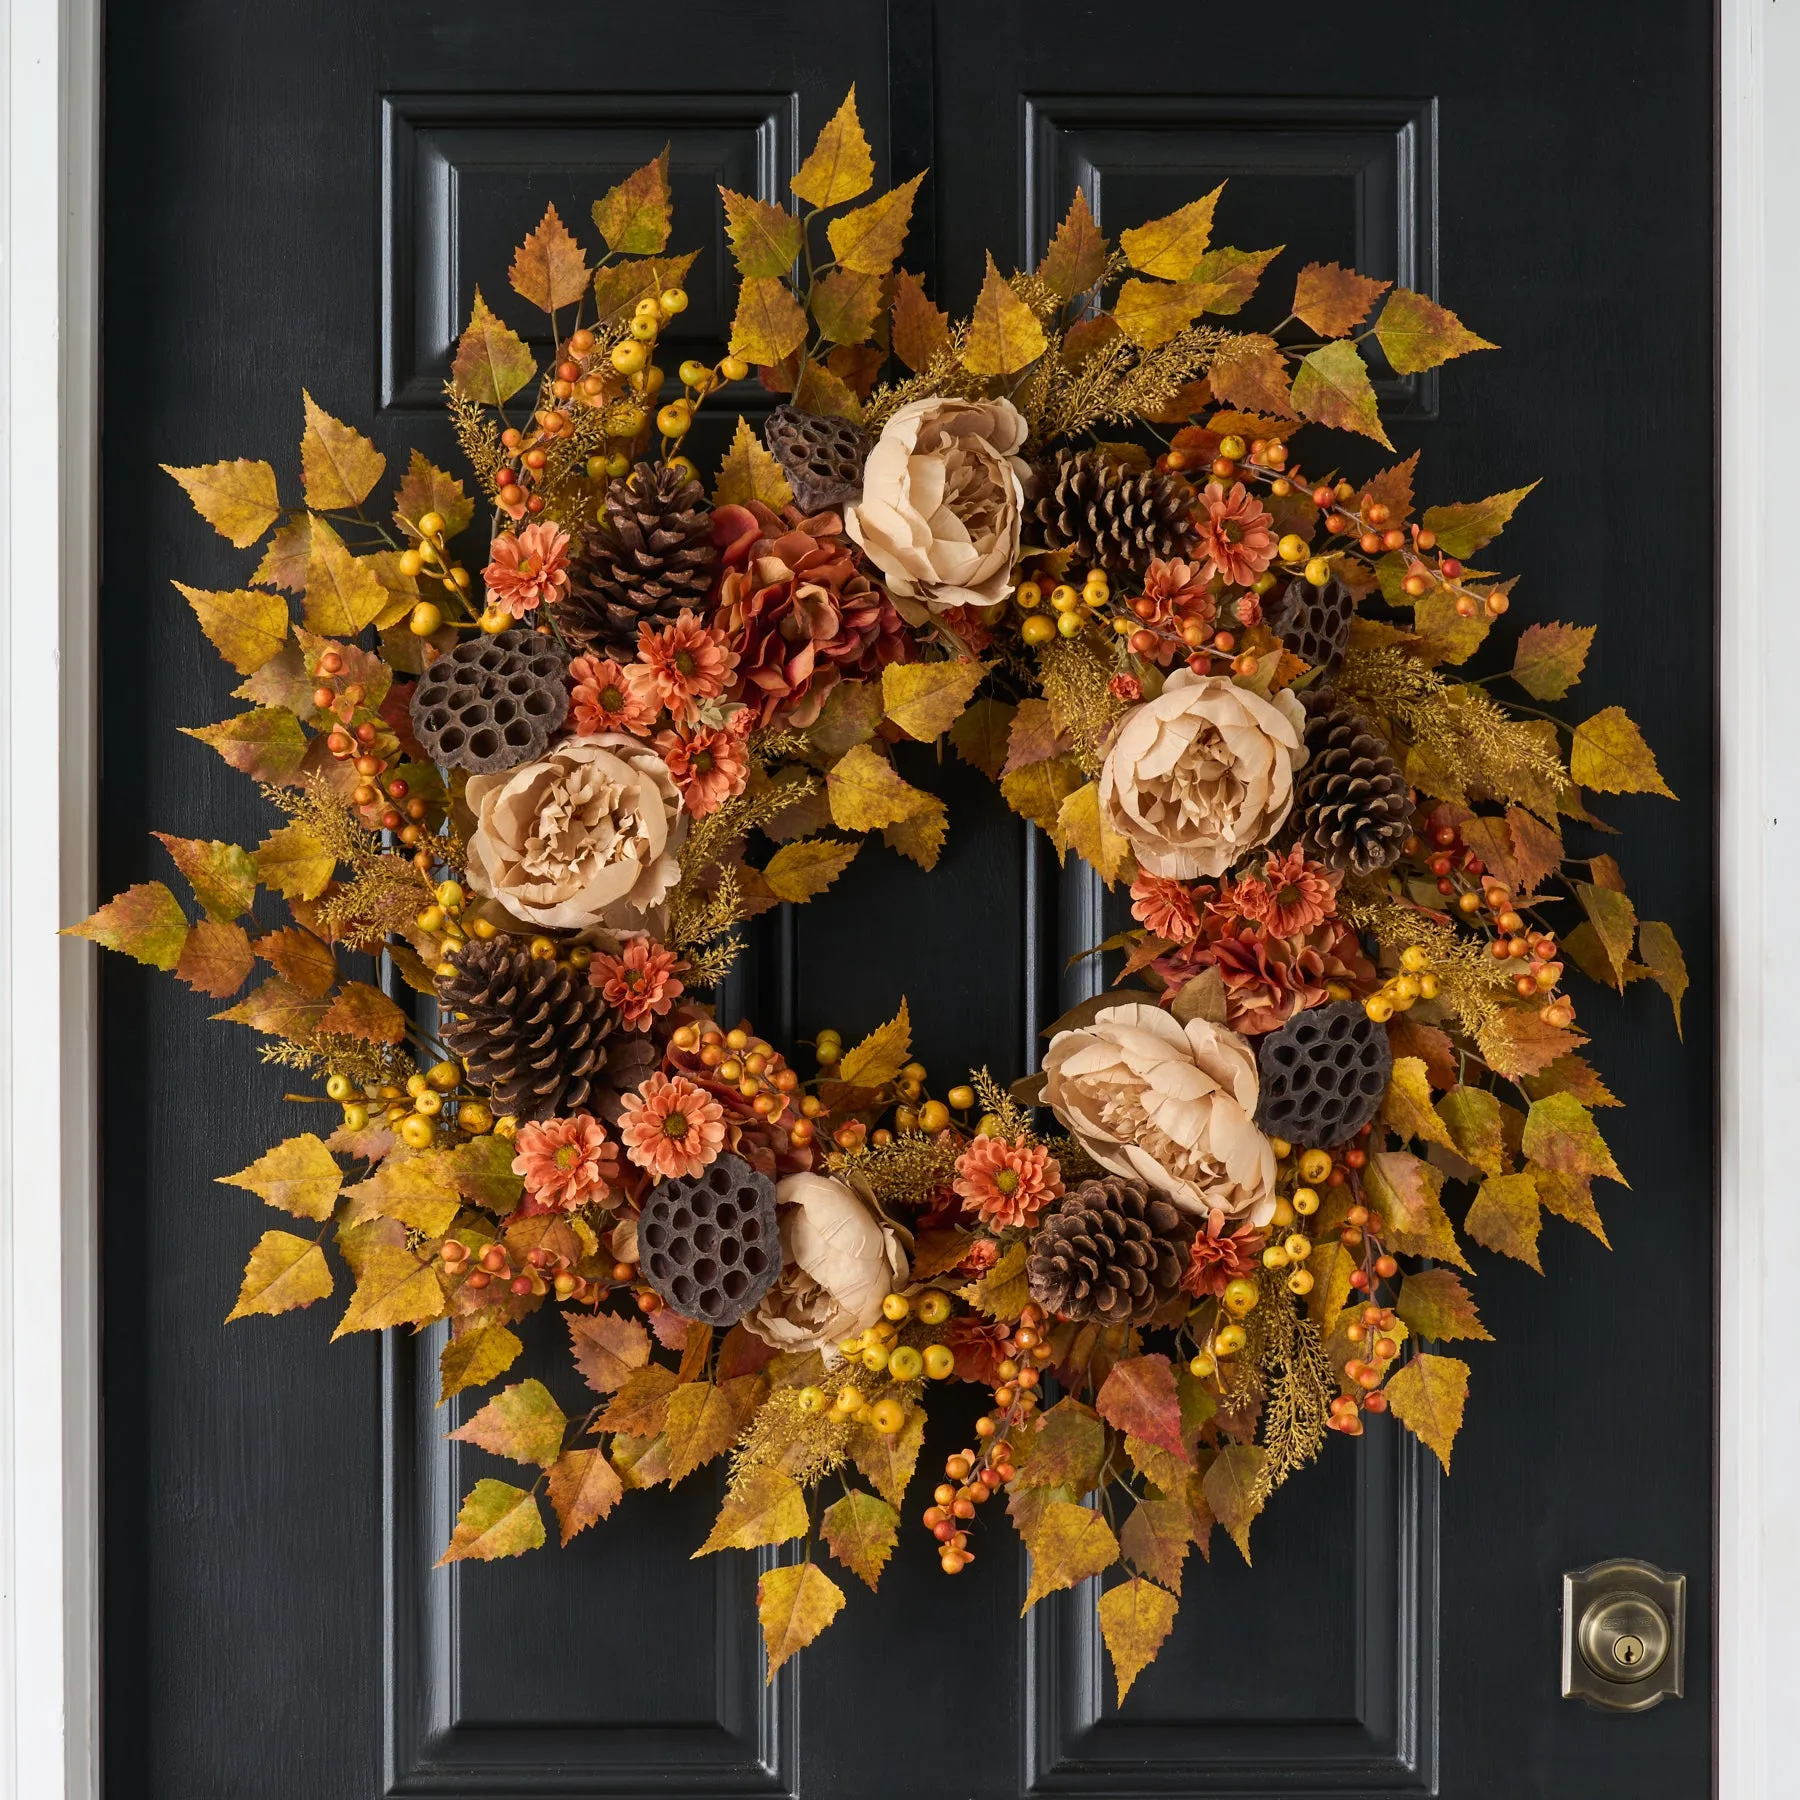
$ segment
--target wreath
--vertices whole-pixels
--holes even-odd
[[[1328,1441],[1388,1412],[1449,1465],[1470,1369],[1435,1346],[1488,1337],[1469,1290],[1469,1243],[1537,1267],[1545,1211],[1605,1238],[1590,1184],[1621,1178],[1593,1115],[1617,1101],[1582,1055],[1568,964],[1607,988],[1653,979],[1679,1012],[1687,975],[1668,925],[1638,921],[1612,855],[1570,853],[1593,794],[1669,793],[1637,728],[1617,705],[1571,725],[1548,711],[1581,677],[1593,628],[1538,622],[1493,654],[1513,583],[1475,565],[1530,489],[1414,512],[1415,456],[1361,478],[1327,469],[1339,430],[1388,448],[1370,368],[1405,377],[1490,346],[1428,297],[1325,263],[1299,270],[1289,315],[1270,332],[1228,329],[1277,253],[1211,245],[1217,191],[1108,241],[1080,192],[1035,270],[986,273],[971,315],[952,321],[898,264],[921,176],[880,196],[851,93],[791,182],[796,209],[721,191],[740,287],[727,355],[658,367],[694,255],[672,255],[668,151],[596,202],[597,265],[550,206],[511,262],[511,288],[550,320],[548,368],[477,291],[446,394],[475,490],[414,452],[384,518],[381,450],[305,396],[299,506],[259,459],[171,469],[204,520],[260,561],[242,589],[180,588],[248,709],[188,732],[252,778],[284,819],[255,847],[158,833],[200,912],[149,880],[71,929],[216,997],[333,1116],[223,1179],[305,1223],[262,1233],[230,1318],[287,1313],[351,1288],[336,1335],[444,1322],[443,1398],[496,1384],[522,1354],[521,1322],[553,1308],[587,1390],[579,1405],[533,1378],[502,1387],[450,1435],[527,1468],[469,1491],[443,1560],[507,1558],[544,1544],[546,1496],[565,1544],[622,1500],[730,1458],[708,1552],[786,1545],[758,1587],[770,1677],[844,1606],[824,1553],[874,1589],[897,1543],[934,1392],[955,1381],[989,1389],[987,1408],[910,1520],[955,1575],[1004,1509],[1031,1551],[1028,1600],[1116,1571],[1097,1603],[1121,1698],[1172,1628],[1184,1558],[1221,1524],[1240,1550],[1270,1493]],[[862,1037],[783,1046],[706,1006],[756,913],[817,898],[862,853],[935,864],[952,822],[907,761],[946,741],[1057,847],[1129,892],[1133,926],[1093,948],[1117,976],[1051,1028],[1041,1069],[1005,1087],[984,1068],[941,1088],[911,1055],[908,1007]],[[751,377],[779,398],[759,436],[741,416],[710,490],[683,446],[705,412]]]

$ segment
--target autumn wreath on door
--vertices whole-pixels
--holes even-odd
[[[1436,1345],[1488,1338],[1467,1285],[1470,1244],[1537,1266],[1545,1211],[1604,1238],[1590,1183],[1620,1177],[1594,1116],[1616,1100],[1582,1054],[1568,965],[1608,988],[1650,978],[1679,1009],[1687,977],[1670,928],[1637,920],[1589,797],[1669,791],[1620,707],[1565,721],[1593,628],[1534,622],[1498,651],[1513,582],[1477,565],[1530,489],[1415,510],[1416,455],[1382,468],[1353,439],[1389,446],[1373,382],[1492,347],[1426,296],[1325,263],[1299,268],[1287,316],[1266,332],[1228,328],[1278,253],[1212,246],[1216,192],[1107,240],[1079,192],[1037,267],[1006,275],[990,256],[972,314],[952,321],[899,264],[920,176],[878,197],[852,94],[791,180],[795,207],[721,191],[740,287],[729,343],[715,361],[658,362],[694,256],[672,254],[667,152],[594,204],[598,263],[550,208],[514,257],[511,287],[549,319],[546,367],[477,290],[446,392],[467,475],[413,455],[388,505],[376,446],[305,396],[298,500],[263,460],[170,470],[207,522],[260,561],[240,590],[179,589],[241,683],[236,716],[191,728],[286,815],[255,848],[158,833],[200,912],[158,880],[133,887],[73,930],[181,978],[228,1006],[330,1117],[225,1179],[304,1223],[261,1235],[231,1318],[284,1313],[350,1290],[337,1334],[444,1322],[442,1396],[502,1382],[531,1315],[554,1311],[574,1357],[569,1382],[503,1384],[451,1435],[526,1469],[474,1483],[444,1558],[504,1559],[545,1543],[547,1498],[565,1544],[622,1502],[729,1458],[707,1553],[781,1545],[758,1590],[770,1676],[846,1604],[830,1560],[875,1589],[904,1523],[957,1575],[1006,1513],[1031,1550],[1027,1605],[1092,1577],[1122,1696],[1171,1630],[1186,1556],[1220,1525],[1246,1555],[1252,1520],[1292,1471],[1386,1412],[1449,1464],[1470,1370]],[[1096,994],[1048,1028],[1040,1069],[1015,1082],[911,1060],[907,1006],[860,1040],[782,1044],[707,1006],[754,914],[819,897],[859,854],[935,866],[954,820],[903,772],[917,744],[973,764],[1056,849],[1128,891],[1133,927],[1093,947]],[[949,1382],[989,1390],[970,1441],[917,1479],[927,1411]],[[755,379],[763,393],[715,471],[681,453],[698,418]]]

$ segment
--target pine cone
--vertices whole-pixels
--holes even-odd
[[[1180,477],[1147,469],[1138,471],[1100,452],[1062,450],[1040,474],[1041,492],[1033,510],[1048,549],[1071,548],[1084,563],[1100,565],[1110,573],[1142,572],[1152,559],[1185,557],[1196,533],[1191,515],[1192,491]]]
[[[1409,827],[1412,804],[1405,776],[1368,720],[1327,691],[1307,697],[1306,763],[1299,776],[1295,818],[1306,854],[1332,869],[1365,875],[1388,867],[1399,859]]]
[[[1170,1202],[1134,1181],[1109,1176],[1085,1181],[1042,1218],[1030,1244],[1027,1266],[1029,1291],[1037,1302],[1061,1318],[1114,1324],[1146,1322],[1179,1288],[1193,1229]]]
[[[495,1112],[527,1122],[592,1110],[589,1098],[600,1088],[607,1061],[607,1039],[617,1027],[618,1019],[584,974],[538,958],[503,938],[472,941],[452,956],[456,971],[435,983],[442,1011],[440,1034],[447,1047],[466,1063],[472,1081],[489,1089]]]
[[[1335,575],[1322,587],[1315,587],[1301,575],[1289,581],[1273,607],[1265,609],[1269,627],[1291,651],[1316,668],[1333,664],[1342,656],[1355,610],[1355,596]]]
[[[584,530],[582,548],[570,567],[570,591],[553,609],[564,636],[578,649],[630,657],[636,650],[639,624],[672,621],[684,608],[704,613],[718,553],[711,536],[711,512],[700,483],[667,464],[642,462],[607,487],[599,523]]]
[[[864,465],[873,441],[868,432],[846,419],[822,417],[784,403],[772,410],[764,426],[764,440],[790,482],[797,508],[807,516],[838,509],[861,496]]]

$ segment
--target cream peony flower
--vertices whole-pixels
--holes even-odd
[[[931,397],[900,408],[887,423],[865,464],[861,500],[844,509],[845,530],[884,574],[891,594],[940,610],[998,602],[1012,590],[1011,571],[1018,550],[1026,464],[1016,455],[1030,430],[1024,417],[1008,400],[972,401]]]
[[[494,898],[521,920],[558,930],[643,928],[645,914],[663,900],[679,876],[678,853],[688,826],[673,779],[663,760],[640,740],[620,732],[566,739],[540,760],[495,774],[471,777],[465,797],[478,822],[468,847],[468,876],[475,891]]]
[[[1137,1178],[1164,1193],[1184,1212],[1266,1222],[1275,1210],[1275,1157],[1269,1142],[1253,1123],[1260,1092],[1254,1053],[1244,1037],[1199,1018],[1184,1026],[1162,1007],[1139,1002],[1101,1009],[1089,1026],[1058,1033],[1044,1057],[1044,1100],[1093,1158],[1115,1174]]]
[[[855,1192],[842,1183],[814,1173],[798,1173],[777,1183],[776,1194],[784,1267],[777,1281],[743,1322],[749,1332],[781,1350],[829,1349],[839,1339],[861,1332],[881,1317],[881,1300],[907,1279],[909,1259],[896,1231],[883,1223]]]
[[[1160,696],[1128,711],[1115,733],[1100,776],[1100,802],[1106,822],[1128,839],[1140,868],[1153,875],[1184,880],[1220,876],[1244,855],[1267,842],[1284,823],[1294,802],[1294,771],[1305,762],[1303,707],[1290,691],[1265,700],[1224,676],[1200,676],[1184,668],[1169,678]]]

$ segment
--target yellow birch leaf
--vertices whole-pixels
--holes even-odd
[[[1225,1527],[1248,1565],[1251,1561],[1249,1545],[1250,1526],[1263,1507],[1267,1494],[1264,1449],[1253,1445],[1231,1445],[1222,1450],[1205,1471],[1201,1488],[1214,1518]]]
[[[623,1493],[623,1481],[600,1449],[575,1449],[565,1452],[549,1470],[546,1487],[559,1522],[562,1545],[566,1546],[578,1533],[594,1523],[606,1518]]]
[[[974,701],[957,720],[950,732],[951,742],[962,759],[993,780],[998,779],[1007,758],[1010,733],[1018,709],[1005,702],[989,696]]]
[[[372,1175],[344,1190],[354,1223],[373,1217],[390,1218],[433,1239],[447,1232],[461,1209],[459,1198],[445,1180],[433,1156],[414,1156],[400,1152],[390,1155]]]
[[[1036,273],[1065,303],[1094,286],[1104,273],[1109,243],[1096,224],[1084,192],[1078,187],[1068,212],[1054,234]]]
[[[1421,372],[1468,352],[1498,347],[1466,329],[1456,315],[1423,295],[1398,287],[1389,298],[1376,324],[1374,333],[1391,367],[1401,375]]]
[[[827,773],[826,783],[833,822],[842,829],[863,832],[896,824],[930,804],[931,797],[905,782],[885,757],[865,743],[853,746]]]
[[[342,1171],[322,1140],[309,1132],[284,1141],[239,1172],[215,1180],[250,1191],[269,1204],[294,1215],[321,1222],[331,1216],[341,1186]]]
[[[323,1249],[316,1241],[281,1231],[265,1231],[250,1255],[236,1303],[227,1317],[227,1322],[252,1315],[276,1315],[308,1305],[331,1294],[334,1282]]]
[[[240,674],[251,674],[279,651],[287,635],[289,617],[287,604],[279,594],[254,590],[207,591],[178,582],[173,583],[192,608],[207,639]]]
[[[882,699],[887,718],[919,742],[932,742],[949,729],[963,712],[987,672],[987,666],[977,661],[948,660],[933,662],[889,663],[882,673]]]
[[[500,1456],[546,1468],[557,1460],[568,1421],[548,1389],[537,1379],[528,1379],[504,1390],[475,1413],[464,1425],[446,1435],[450,1440],[469,1443]]]
[[[854,423],[861,420],[861,403],[855,390],[833,368],[809,358],[802,365],[793,390],[793,403],[822,416],[845,418]]]
[[[1468,1388],[1469,1366],[1456,1358],[1421,1353],[1391,1378],[1386,1387],[1390,1408],[1397,1418],[1436,1454],[1446,1473],[1450,1471],[1451,1446],[1462,1422]]]
[[[898,258],[906,238],[915,198],[926,171],[921,171],[908,182],[864,206],[832,220],[827,227],[827,236],[834,256],[844,269],[857,273],[881,276],[890,270]]]
[[[253,546],[281,515],[274,470],[268,462],[240,459],[186,468],[158,465],[181,485],[197,511],[221,535],[241,550]]]
[[[1522,488],[1498,493],[1477,501],[1428,508],[1421,518],[1423,527],[1432,530],[1438,539],[1438,547],[1444,554],[1467,559],[1501,533],[1520,503],[1540,484],[1534,482]]]
[[[479,1325],[446,1342],[440,1354],[440,1406],[453,1396],[468,1389],[485,1385],[509,1368],[523,1351],[523,1341],[504,1324],[491,1322]]]
[[[1102,1595],[1097,1603],[1101,1633],[1111,1656],[1117,1685],[1117,1701],[1121,1707],[1137,1676],[1153,1661],[1172,1627],[1179,1604],[1175,1598],[1148,1580],[1134,1576]]]
[[[1301,416],[1369,437],[1389,449],[1393,447],[1380,420],[1376,398],[1365,363],[1352,343],[1338,340],[1312,352],[1302,359],[1294,376],[1291,391],[1293,404]]]
[[[1535,1182],[1540,1200],[1545,1210],[1562,1219],[1586,1229],[1610,1250],[1610,1243],[1592,1198],[1590,1177],[1570,1175],[1528,1163],[1525,1171]]]
[[[849,1446],[853,1462],[884,1498],[897,1508],[903,1504],[907,1489],[914,1474],[923,1441],[926,1417],[922,1408],[910,1408],[902,1429],[896,1434],[881,1433],[864,1420],[852,1425]]]
[[[254,853],[257,880],[289,900],[309,901],[318,897],[335,872],[336,860],[303,825],[293,824],[273,830]]]
[[[1066,756],[1059,756],[1016,769],[1002,778],[1000,790],[1012,810],[1051,834],[1055,832],[1064,800],[1083,785],[1085,779],[1078,765]]]
[[[1201,296],[1200,311],[1217,316],[1235,315],[1252,296],[1267,266],[1286,247],[1279,245],[1266,250],[1250,251],[1227,247],[1210,251],[1201,258],[1187,281]]]
[[[1486,1090],[1459,1085],[1446,1094],[1437,1104],[1436,1113],[1448,1129],[1457,1153],[1485,1174],[1492,1176],[1502,1173],[1505,1155],[1500,1101]]]
[[[776,512],[793,503],[793,491],[780,465],[740,415],[732,441],[721,464],[713,497],[716,505],[734,504],[747,506],[753,501],[760,502]]]
[[[1621,992],[1625,987],[1637,925],[1634,905],[1623,891],[1586,882],[1575,882],[1574,891],[1591,925],[1604,962],[1603,970],[1589,972],[1600,974]]]
[[[407,472],[395,496],[394,520],[410,535],[417,535],[417,521],[427,513],[435,511],[445,520],[445,538],[454,538],[467,528],[473,518],[474,504],[465,492],[462,481],[440,470],[416,450],[411,453]]]
[[[671,194],[669,182],[670,149],[668,144],[654,160],[637,170],[592,204],[592,217],[609,249],[622,256],[657,256],[665,249],[671,226]]]
[[[789,1475],[772,1465],[752,1465],[732,1483],[709,1536],[691,1560],[729,1548],[752,1549],[805,1536],[809,1523],[805,1491]]]
[[[237,846],[217,840],[186,839],[155,831],[152,835],[163,844],[206,913],[223,924],[247,912],[253,903],[256,889],[256,865],[250,855]]]
[[[1681,1002],[1690,983],[1683,954],[1672,930],[1665,922],[1645,921],[1640,925],[1638,935],[1638,952],[1650,974],[1670,1000],[1679,1039],[1681,1035]]]
[[[1071,850],[1097,872],[1109,889],[1118,881],[1130,861],[1130,841],[1111,827],[1100,810],[1098,784],[1089,781],[1063,799],[1051,835],[1061,862]]]
[[[543,1547],[547,1534],[536,1498],[529,1492],[495,1479],[483,1479],[477,1482],[462,1504],[451,1541],[436,1567],[460,1560],[494,1561]]]
[[[836,1558],[874,1590],[897,1542],[899,1517],[896,1509],[883,1499],[862,1490],[851,1490],[825,1510],[820,1521],[820,1533]]]
[[[333,1340],[355,1331],[384,1329],[401,1324],[423,1324],[441,1316],[445,1308],[444,1293],[430,1262],[423,1262],[404,1246],[376,1245],[366,1253],[357,1272],[357,1284],[348,1309],[333,1334]]]
[[[1404,1277],[1394,1306],[1399,1317],[1416,1335],[1438,1341],[1469,1339],[1492,1342],[1491,1335],[1480,1322],[1473,1299],[1459,1277],[1449,1269],[1431,1269],[1413,1272]]]
[[[975,304],[961,360],[970,373],[987,376],[1002,376],[1017,372],[1038,359],[1048,346],[1045,334],[1035,315],[1001,274],[990,251],[987,257],[985,278]]]
[[[141,883],[121,893],[81,923],[64,929],[62,934],[82,937],[128,955],[143,964],[167,971],[177,967],[189,933],[188,918],[170,889],[162,882]]]
[[[670,1450],[670,1485],[677,1484],[691,1473],[724,1453],[738,1437],[755,1403],[758,1377],[747,1376],[716,1385],[701,1381],[690,1381],[678,1387],[669,1400],[664,1427]]]
[[[1184,330],[1201,310],[1204,296],[1196,283],[1145,281],[1134,278],[1123,283],[1111,314],[1119,329],[1140,348],[1152,348],[1168,341]]]
[[[581,248],[561,220],[552,202],[537,227],[526,237],[514,256],[508,276],[515,291],[546,314],[574,305],[586,295],[589,271]]]
[[[1532,1102],[1522,1137],[1522,1153],[1532,1161],[1557,1172],[1580,1177],[1604,1176],[1627,1186],[1587,1107],[1568,1093],[1552,1093]]]
[[[361,433],[324,412],[303,388],[305,423],[301,444],[303,484],[307,506],[316,512],[349,510],[358,506],[380,479],[386,468],[386,457]]]
[[[911,371],[922,372],[950,344],[950,336],[947,315],[931,303],[918,276],[903,271],[896,277],[892,307],[891,338],[895,354]]]
[[[790,180],[791,191],[814,208],[833,207],[860,196],[872,186],[874,170],[873,155],[858,118],[854,83],[836,113],[826,125],[797,173]]]
[[[305,758],[307,742],[296,717],[282,708],[261,708],[209,726],[179,729],[216,750],[227,762],[258,781],[274,784],[284,784]]]
[[[784,845],[776,851],[761,872],[766,883],[779,899],[792,903],[802,903],[827,890],[859,852],[860,843],[820,838],[812,838]]]
[[[1541,1226],[1541,1210],[1535,1182],[1529,1174],[1491,1175],[1480,1187],[1464,1221],[1468,1235],[1488,1249],[1520,1261],[1542,1275],[1537,1245]]]
[[[598,1422],[600,1429],[647,1437],[660,1434],[677,1381],[675,1372],[660,1364],[650,1364],[630,1374]]]
[[[375,571],[366,560],[354,557],[329,523],[315,516],[311,527],[311,553],[308,565],[304,621],[307,629],[325,636],[353,638],[376,620],[386,606],[387,596]]]
[[[1385,1220],[1390,1247],[1406,1254],[1430,1257],[1468,1270],[1468,1264],[1439,1198],[1445,1178],[1441,1170],[1405,1152],[1381,1152],[1371,1157],[1365,1172],[1365,1191]]]
[[[1215,208],[1224,184],[1162,218],[1122,232],[1120,243],[1134,270],[1178,282],[1187,280],[1208,249]]]
[[[1360,1265],[1359,1259],[1334,1239],[1319,1246],[1308,1261],[1308,1271],[1314,1276],[1314,1284],[1306,1303],[1310,1315],[1320,1327],[1328,1326],[1347,1302],[1351,1289],[1350,1276]]]
[[[1181,1592],[1184,1563],[1193,1541],[1193,1516],[1185,1495],[1178,1493],[1141,1500],[1127,1519],[1119,1534],[1123,1559],[1177,1595]]]
[[[751,278],[742,283],[730,338],[730,352],[760,366],[777,365],[803,345],[807,335],[806,316],[785,283],[777,278]]]
[[[883,841],[888,847],[905,856],[927,871],[934,869],[939,859],[948,832],[948,813],[945,804],[937,797],[927,795],[924,804],[896,824],[883,829]]]
[[[459,341],[452,364],[452,387],[461,397],[484,405],[502,405],[532,379],[537,365],[524,341],[490,310],[476,286],[470,321]]]
[[[811,291],[811,309],[824,338],[832,343],[854,347],[868,341],[884,305],[881,276],[839,269],[832,271],[815,282]]]
[[[1580,678],[1597,628],[1581,627],[1556,622],[1530,624],[1520,633],[1511,674],[1516,682],[1538,700],[1551,701],[1563,699]]]
[[[988,1316],[1008,1322],[1018,1319],[1031,1299],[1027,1276],[1027,1243],[1021,1238],[1005,1251],[990,1269],[973,1282],[958,1290],[959,1296]]]
[[[1430,1085],[1425,1062],[1417,1057],[1400,1057],[1393,1060],[1389,1086],[1383,1100],[1380,1117],[1405,1140],[1415,1139],[1435,1143],[1454,1151],[1457,1147],[1448,1129],[1433,1108]]]
[[[1337,264],[1312,264],[1302,269],[1297,278],[1292,313],[1322,337],[1341,338],[1351,331],[1367,314],[1374,301],[1392,285],[1389,281],[1364,277]]]
[[[1677,798],[1660,774],[1654,756],[1637,727],[1622,707],[1610,706],[1574,728],[1570,767],[1575,784],[1603,793],[1648,793]]]
[[[1030,1580],[1021,1616],[1047,1594],[1070,1588],[1113,1565],[1119,1558],[1119,1544],[1100,1512],[1069,1501],[1051,1500],[1043,1509],[1030,1540]]]
[[[699,252],[691,251],[677,256],[649,257],[604,265],[595,270],[593,285],[595,295],[597,328],[608,329],[628,322],[640,300],[683,285]]]
[[[874,1088],[896,1079],[909,1056],[911,1033],[908,1005],[904,997],[894,1018],[879,1026],[853,1048],[843,1054],[837,1072],[838,1079],[850,1085]]]
[[[758,1610],[767,1656],[767,1681],[771,1684],[776,1673],[793,1654],[809,1645],[828,1627],[844,1604],[844,1594],[816,1565],[809,1562],[769,1569],[760,1577],[757,1590]]]
[[[804,245],[801,221],[782,207],[720,186],[719,190],[725,213],[727,234],[740,275],[749,278],[783,278],[790,272]]]

